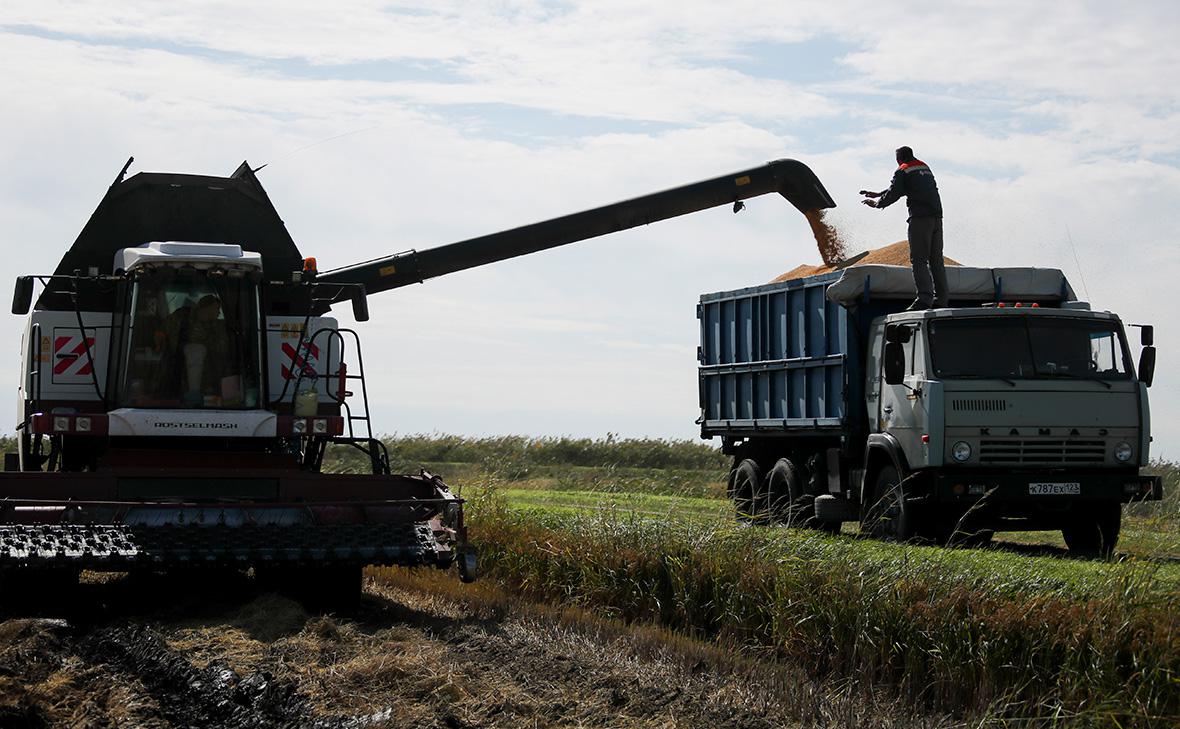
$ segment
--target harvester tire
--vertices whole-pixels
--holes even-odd
[[[359,601],[363,587],[363,568],[359,565],[342,564],[310,567],[275,567],[255,569],[255,577],[260,589],[277,592],[298,601],[310,612],[330,612],[354,608]]]
[[[18,569],[0,573],[0,605],[9,614],[63,615],[69,613],[75,603],[79,572],[70,568],[47,568],[43,569]]]

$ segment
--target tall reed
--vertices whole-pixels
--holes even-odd
[[[1158,565],[1076,562],[967,550],[913,548],[733,526],[663,522],[620,514],[576,517],[516,512],[489,496],[474,503],[470,521],[488,576],[534,600],[569,602],[629,621],[650,621],[694,636],[722,638],[773,651],[820,678],[892,688],[914,707],[970,715],[991,710],[1007,717],[1073,717],[1073,722],[1153,727],[1180,718],[1180,597],[1175,582],[1161,579]]]

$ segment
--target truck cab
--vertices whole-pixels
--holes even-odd
[[[960,522],[970,522],[976,530],[1061,529],[1070,548],[1092,552],[1117,539],[1121,501],[1151,497],[1159,487],[1156,479],[1139,477],[1139,468],[1149,465],[1150,433],[1147,391],[1151,373],[1137,377],[1122,321],[1110,312],[1094,312],[1076,303],[1060,308],[1015,304],[891,314],[874,322],[867,352],[865,396],[869,427],[867,468],[860,484],[861,504],[884,500],[871,527],[892,537],[908,539],[923,533],[934,536]],[[903,493],[898,493],[901,478],[909,478]]]

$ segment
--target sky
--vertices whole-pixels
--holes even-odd
[[[937,175],[945,207],[946,254],[968,265],[1061,267],[1082,297],[1132,323],[1155,323],[1160,362],[1151,395],[1156,455],[1180,455],[1180,387],[1170,362],[1180,345],[1168,295],[1180,277],[1180,82],[1180,5],[1169,2],[1098,3],[948,2],[913,4],[823,2],[431,2],[69,2],[9,0],[0,6],[0,211],[8,275],[51,272],[129,156],[132,170],[228,175],[245,159],[255,168],[296,243],[324,270],[412,248],[424,249],[787,158],[808,163],[838,203],[831,217],[855,251],[904,239],[905,205],[877,211],[858,204],[857,190],[887,187],[896,147],[909,144]],[[601,436],[697,437],[696,306],[699,294],[757,285],[801,263],[820,262],[805,219],[780,197],[765,195],[737,215],[724,207],[375,295],[362,331],[373,419],[379,432]],[[22,318],[0,317],[0,357],[15,395]]]

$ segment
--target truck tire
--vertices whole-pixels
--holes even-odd
[[[733,473],[733,496],[736,515],[738,522],[755,523],[760,517],[754,510],[758,505],[755,497],[763,489],[763,482],[762,469],[755,460],[745,459],[738,464]]]
[[[773,519],[789,526],[804,526],[814,519],[813,499],[806,492],[805,478],[802,470],[789,459],[781,457],[766,476],[766,490],[768,501],[769,513]]]
[[[1117,543],[1121,527],[1121,504],[1117,502],[1077,503],[1069,516],[1069,520],[1062,528],[1062,535],[1070,552],[1078,555],[1108,557],[1112,554]]]
[[[904,497],[904,485],[896,468],[891,463],[881,467],[877,472],[872,493],[872,498],[863,521],[867,531],[873,537],[889,541],[908,542],[916,536],[914,510],[912,505],[908,505]]]

